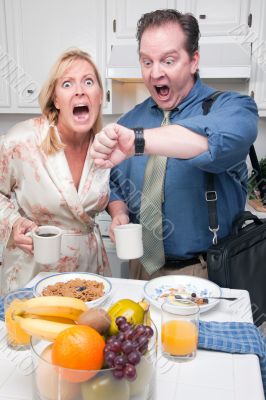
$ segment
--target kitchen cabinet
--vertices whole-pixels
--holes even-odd
[[[249,35],[252,39],[252,66],[251,70],[252,72],[250,82],[250,93],[254,98],[258,106],[259,112],[260,117],[266,117],[266,27],[265,23],[266,17],[266,7],[265,0],[256,0],[256,4],[254,0],[254,7],[256,7],[253,13],[253,21],[252,30]]]
[[[174,8],[176,4],[174,0],[126,0],[107,0],[107,30],[109,43],[114,45],[119,44],[123,44],[126,39],[127,44],[131,42],[135,44],[136,38],[135,40],[137,22],[142,14],[158,9],[167,8]]]
[[[248,24],[250,4],[250,0],[225,0],[221,1],[217,0],[182,0],[184,1],[176,0],[176,8],[183,12],[190,12],[198,19],[200,30],[202,36],[219,36],[223,35],[225,36],[244,35],[248,30]]]
[[[41,86],[47,77],[51,66],[63,51],[72,47],[78,47],[90,54],[98,67],[102,76],[106,62],[104,47],[101,42],[105,36],[104,15],[105,0],[77,0],[73,1],[55,0],[1,0],[1,7],[5,8],[1,14],[2,18],[9,21],[9,26],[7,43],[8,53],[14,64],[13,78],[16,82],[12,91],[12,101],[9,108],[4,109],[1,103],[1,112],[24,113],[39,113],[38,100],[38,93]],[[5,39],[3,31],[5,24],[1,24],[1,42]]]
[[[8,85],[9,73],[9,66],[10,60],[8,56],[7,34],[5,14],[5,4],[4,0],[0,0],[0,73],[0,107],[4,109],[10,107],[10,86]]]
[[[135,43],[136,39],[135,40],[137,22],[143,13],[149,12],[158,9],[169,8],[173,8],[183,12],[191,12],[198,19],[201,33],[202,36],[221,36],[219,35],[229,36],[242,35],[246,33],[248,29],[248,20],[249,16],[250,0],[153,0],[107,0],[107,28],[109,45],[114,45]]]

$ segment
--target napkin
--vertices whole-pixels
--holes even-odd
[[[233,322],[216,322],[212,321],[210,322],[200,321],[199,326],[199,340],[198,347],[202,349],[219,351],[231,353],[248,354],[256,354],[259,358],[264,391],[265,399],[266,397],[266,337],[262,336],[258,328],[253,323]]]

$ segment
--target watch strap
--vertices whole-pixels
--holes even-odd
[[[141,127],[136,127],[138,128],[133,128],[135,136],[135,155],[138,156],[143,155],[144,153],[145,144],[144,133],[144,129]]]

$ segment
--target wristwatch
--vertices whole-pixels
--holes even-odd
[[[133,128],[135,136],[135,154],[136,156],[140,156],[144,154],[145,142],[144,136],[144,132],[143,128],[139,127],[135,128]]]

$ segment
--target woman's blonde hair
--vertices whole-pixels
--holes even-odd
[[[46,81],[43,85],[39,95],[39,102],[43,115],[46,116],[49,122],[49,129],[46,137],[41,145],[41,149],[48,155],[53,154],[61,150],[64,146],[59,140],[56,134],[55,127],[57,125],[58,121],[59,110],[54,106],[55,87],[58,79],[62,77],[65,71],[74,61],[81,60],[85,60],[93,67],[97,80],[103,94],[103,87],[99,72],[96,67],[89,54],[77,48],[73,48],[63,53],[54,64]],[[101,109],[91,131],[92,139],[96,133],[101,130],[102,125],[101,116]]]

